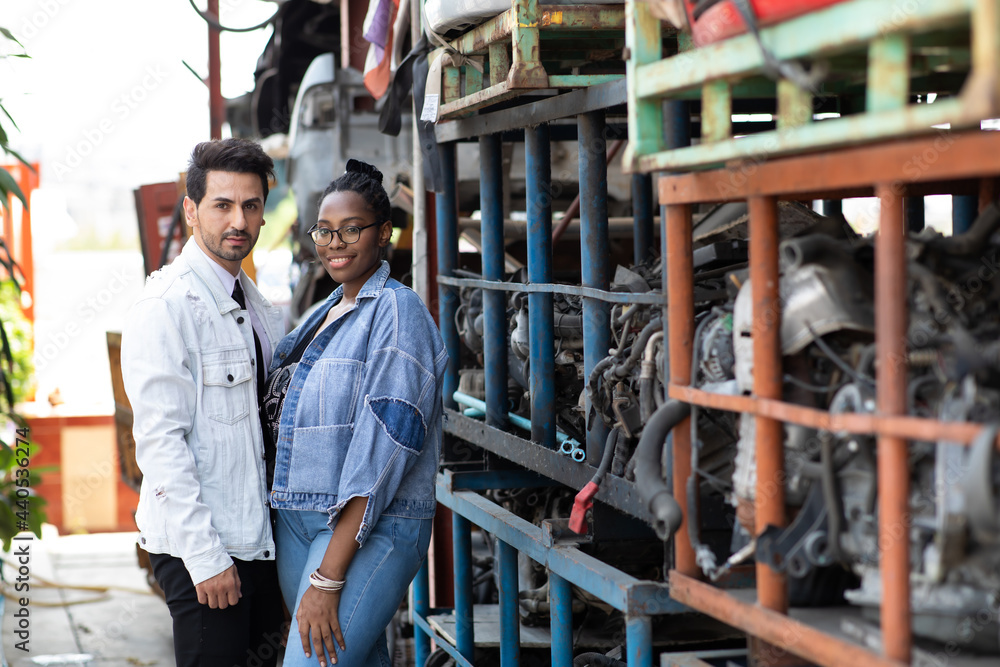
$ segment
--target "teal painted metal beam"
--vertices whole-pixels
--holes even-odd
[[[926,25],[935,29],[966,21],[977,0],[925,0],[913,4],[913,11],[901,16],[896,3],[888,3],[883,0],[857,0],[834,5],[761,30],[761,39],[779,60],[793,60],[808,57],[820,57],[854,44],[861,46],[884,35],[886,31],[903,31],[914,25]],[[678,54],[650,64],[640,64],[635,69],[635,91],[638,99],[668,96],[677,91],[701,86],[707,82],[720,79],[737,78],[761,72],[764,64],[759,45],[751,35],[742,35]],[[642,3],[632,0],[629,5]]]

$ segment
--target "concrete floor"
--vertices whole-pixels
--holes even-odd
[[[42,538],[13,544],[29,544],[31,557],[30,634],[29,652],[18,650],[14,612],[19,608],[16,600],[7,599],[3,622],[3,652],[10,667],[26,667],[72,665],[99,667],[170,667],[174,664],[171,621],[166,605],[160,597],[151,594],[143,571],[137,565],[135,550],[135,533],[121,533],[61,536],[49,525]],[[104,594],[98,592],[38,587],[41,577],[62,584],[115,587]],[[100,596],[101,600],[63,606],[44,606],[91,599]],[[10,584],[13,571],[9,565],[4,565],[4,577]],[[3,558],[9,562],[13,554],[7,553]],[[82,658],[79,654],[91,655],[89,660]]]

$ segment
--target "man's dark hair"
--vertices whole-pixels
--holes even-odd
[[[238,137],[199,143],[195,146],[189,161],[186,179],[187,196],[198,205],[205,195],[207,175],[210,171],[257,174],[260,178],[265,202],[268,194],[268,177],[274,177],[272,159],[266,154],[258,143]]]

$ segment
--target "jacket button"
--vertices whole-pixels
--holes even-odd
[[[244,322],[244,318],[242,316],[237,318],[237,322],[238,324],[242,324]]]
[[[279,356],[279,358],[283,360],[286,358],[286,354],[284,353],[280,353]]]
[[[235,379],[234,378],[232,374],[228,374],[230,375],[227,375],[227,380],[231,382]]]
[[[263,554],[265,558],[269,558],[270,554],[269,550],[265,550]]]
[[[142,537],[140,540],[141,544],[145,545],[146,543],[146,538]]]

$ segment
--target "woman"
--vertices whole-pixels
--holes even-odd
[[[390,665],[384,632],[426,555],[435,506],[434,489],[442,430],[442,380],[448,357],[434,322],[416,294],[388,276],[389,266],[382,258],[391,236],[390,208],[380,172],[370,165],[349,159],[346,173],[329,185],[321,197],[318,223],[309,230],[319,259],[338,287],[321,308],[277,345],[263,407],[276,447],[271,506],[277,509],[275,533],[279,581],[286,604],[293,616],[283,664],[287,667],[303,665]]]

